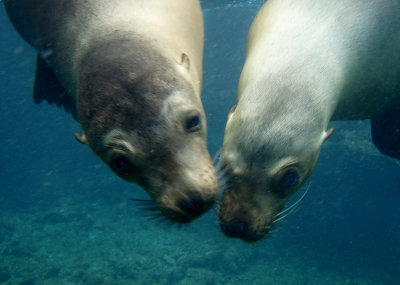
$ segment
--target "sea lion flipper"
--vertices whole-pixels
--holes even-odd
[[[399,105],[384,113],[384,115],[371,119],[371,129],[372,139],[374,144],[379,150],[382,153],[396,159],[400,159],[400,105]]]
[[[69,95],[65,89],[61,84],[53,72],[43,58],[39,54],[37,57],[37,62],[35,80],[33,97],[35,104],[39,104],[44,99],[50,104],[55,103],[58,107],[62,107],[69,113],[78,121],[78,119],[74,100]]]

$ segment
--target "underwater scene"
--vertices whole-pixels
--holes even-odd
[[[283,219],[267,237],[255,243],[248,243],[225,236],[219,226],[217,209],[213,209],[192,222],[181,226],[151,219],[140,205],[129,199],[150,199],[140,187],[119,178],[87,147],[76,142],[73,133],[82,131],[80,126],[67,112],[44,102],[35,106],[32,97],[37,52],[23,40],[11,24],[0,0],[0,81],[2,101],[0,108],[1,142],[0,161],[0,283],[9,285],[124,284],[236,285],[243,284],[337,284],[362,285],[400,284],[400,162],[383,155],[371,144],[370,121],[335,121],[328,125],[336,130],[323,145],[315,170],[308,182],[289,201],[287,207],[294,203],[309,189],[294,212]],[[214,0],[201,0],[205,29],[202,99],[207,119],[209,152],[213,157],[221,149],[227,117],[230,109],[236,102],[238,82],[246,54],[246,39],[251,23],[264,1]]]

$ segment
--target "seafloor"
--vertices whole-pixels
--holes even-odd
[[[35,60],[34,51],[21,40],[9,24],[1,6],[0,11],[0,82],[2,97],[0,116],[1,136],[0,167],[0,284],[54,284],[194,284],[199,285],[226,284],[400,284],[400,165],[378,153],[370,142],[369,122],[348,122],[334,123],[335,132],[324,146],[308,192],[297,212],[293,214],[266,240],[253,244],[226,238],[220,231],[213,211],[189,225],[181,228],[150,220],[129,199],[146,197],[142,190],[117,178],[87,148],[76,143],[72,134],[80,128],[69,116],[56,108],[43,104],[34,107],[31,97]],[[221,143],[227,113],[235,100],[237,83],[244,57],[246,32],[257,9],[241,7],[215,8],[209,7],[205,11],[206,29],[206,44],[204,72],[203,97],[209,124],[209,146],[211,153],[216,153]]]

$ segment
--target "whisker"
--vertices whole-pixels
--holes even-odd
[[[218,164],[219,162],[221,151],[221,147],[216,153],[213,158],[213,159],[212,163],[215,167],[217,162]]]
[[[224,178],[220,178],[219,181],[220,188],[221,190],[225,190],[227,185],[227,181],[226,177],[222,177]]]
[[[142,213],[142,216],[147,218],[151,220],[158,219],[158,218],[162,218],[162,215],[159,213],[153,213],[149,212],[147,213]]]
[[[228,167],[224,167],[224,169],[218,170],[217,171],[218,177],[219,175],[219,179],[223,179],[226,178],[226,175],[229,169]]]
[[[158,225],[171,226],[175,224],[174,222],[168,219],[163,215],[159,212],[157,213],[147,213],[142,215],[147,218],[149,220],[153,222],[156,222]]]
[[[231,169],[229,165],[222,162],[221,164],[222,166],[216,169],[218,175],[218,179],[220,184],[221,189],[225,189],[226,187],[227,182],[229,181],[230,171]]]
[[[219,160],[216,164],[214,164],[215,167],[217,172],[219,173],[223,173],[229,168],[229,164],[225,163],[226,162],[222,159],[223,160]]]
[[[153,200],[149,199],[129,199],[132,201],[138,204],[137,211],[138,212],[148,220],[152,221],[166,225],[167,224],[171,225],[174,223],[173,222],[169,220],[163,215],[162,214],[159,209],[155,204]]]
[[[306,189],[306,190],[298,200],[289,207],[285,209],[279,213],[274,217],[273,223],[276,223],[282,220],[286,217],[294,212],[299,204],[303,199],[308,192],[311,184],[310,182],[309,184]]]
[[[130,198],[132,199],[128,199],[134,202],[144,203],[153,204],[154,204],[154,201],[150,199],[138,199]]]
[[[273,224],[273,226],[269,228],[268,233],[268,234],[264,236],[264,239],[267,239],[271,237],[277,233],[282,227],[281,228],[281,224]]]
[[[177,223],[171,220],[166,217],[161,213],[159,208],[155,205],[154,201],[149,199],[129,199],[132,201],[138,203],[137,212],[141,212],[139,213],[148,220],[152,222],[156,222],[158,225],[169,226],[169,227],[173,226],[177,228],[181,228],[185,225],[183,224]]]
[[[275,235],[275,234],[281,230],[284,224],[285,223],[272,223],[269,227],[265,229],[266,233],[262,238],[261,240],[266,240],[270,238]]]
[[[221,191],[217,201],[214,206],[213,209],[215,220],[215,224],[218,225],[220,224],[219,217],[219,212],[220,210],[223,193],[229,189],[229,179],[231,167],[222,159],[221,158],[221,150],[220,148],[214,156],[213,160],[213,164],[216,170],[218,177],[220,187]]]
[[[299,208],[293,208],[291,211],[284,215],[279,217],[275,217],[274,221],[273,222],[273,223],[277,223],[281,221],[285,218],[291,214],[296,210]]]
[[[215,155],[213,159],[213,164],[219,177],[219,178],[224,177],[229,168],[229,165],[225,163],[224,162],[224,161],[220,159],[221,149],[219,149]]]

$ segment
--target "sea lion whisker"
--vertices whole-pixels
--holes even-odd
[[[162,217],[161,216],[153,213],[142,213],[142,216],[151,220],[157,219]]]
[[[140,206],[145,206],[149,207],[153,206],[156,207],[154,202],[153,200],[131,199],[130,200],[136,203]]]
[[[134,199],[130,199],[130,200],[135,202],[138,203],[138,210],[144,210],[148,212],[159,212],[159,211],[158,207],[154,204],[154,201],[150,200]]]
[[[130,200],[139,204],[138,208],[137,209],[143,216],[150,220],[155,220],[159,221],[163,220],[168,221],[160,212],[157,206],[155,205],[153,200],[143,199],[130,199]]]
[[[146,216],[155,215],[162,215],[162,214],[157,207],[154,206],[154,208],[149,208],[151,207],[146,208],[142,207],[137,208],[137,212],[138,211],[145,216],[148,215]]]
[[[136,202],[143,202],[150,203],[154,203],[153,200],[147,199],[138,199],[132,198],[129,200]]]
[[[158,213],[146,213],[148,214],[143,214],[143,216],[150,220],[155,221],[161,221],[166,220],[165,218],[162,214]]]
[[[222,191],[223,192],[226,190],[227,186],[230,176],[230,171],[228,171],[232,168],[227,164],[225,163],[221,163],[222,165],[222,167],[218,166],[216,166],[216,170],[218,175],[219,185],[220,183],[220,188]]]
[[[155,222],[159,225],[165,225],[163,226],[182,228],[183,224],[174,222],[174,221],[169,219],[160,212],[159,213],[159,209],[155,207],[155,210],[152,210],[148,212],[141,212],[141,213],[144,217],[150,221]]]
[[[265,235],[264,238],[268,238],[275,234],[282,228],[281,225],[283,224],[273,224],[267,229],[268,231],[268,235]]]
[[[226,168],[222,170],[217,170],[217,174],[218,174],[220,180],[221,180],[225,178],[226,178],[226,174],[228,173],[228,169]]]
[[[296,210],[297,210],[297,208],[293,208],[291,211],[284,215],[279,217],[274,218],[273,223],[277,223],[281,221],[285,218],[291,214]]]
[[[221,177],[219,180],[220,189],[222,189],[222,190],[226,188],[227,182],[227,178],[225,177]]]
[[[216,166],[215,164],[215,166],[217,173],[225,173],[230,169],[231,169],[230,165],[222,160],[220,160]]]
[[[179,226],[179,224],[172,221],[173,220],[168,219],[162,214],[159,212],[154,211],[154,212],[141,213],[146,219],[152,222],[154,222],[158,225],[169,226],[167,227],[175,226]]]
[[[144,210],[150,212],[157,212],[160,210],[155,206],[150,206],[146,207],[148,206],[144,206],[142,207],[138,207],[139,210]]]
[[[276,223],[280,221],[286,217],[294,212],[299,204],[303,199],[308,192],[310,187],[311,183],[309,183],[305,191],[302,195],[297,201],[287,208],[282,211],[276,215],[275,216],[273,220],[273,223]]]
[[[213,160],[213,164],[219,177],[221,178],[221,177],[225,176],[226,173],[228,169],[230,169],[229,165],[222,160],[221,161],[220,156],[221,150],[219,150],[216,155],[215,155]]]
[[[220,161],[221,147],[216,153],[213,158],[212,164],[215,166],[220,165]]]

